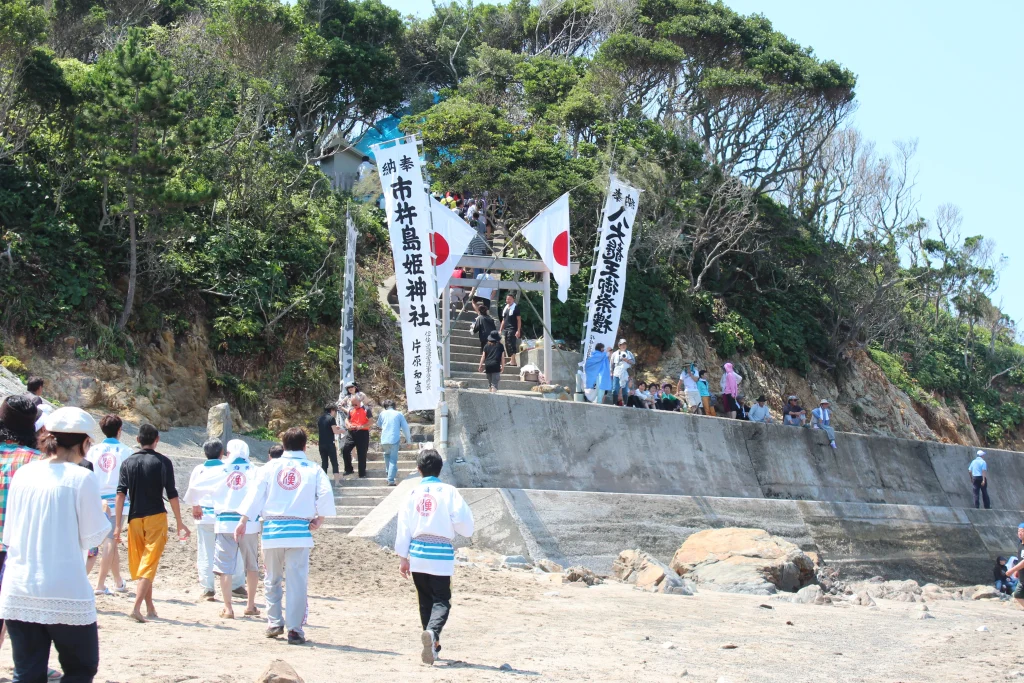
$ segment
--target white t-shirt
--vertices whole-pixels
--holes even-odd
[[[698,389],[696,383],[696,378],[691,373],[689,368],[685,368],[680,375],[680,378],[683,383],[684,390],[688,392],[692,391],[697,393]]]
[[[3,538],[8,551],[0,595],[0,618],[43,624],[89,625],[97,621],[93,590],[85,570],[85,557],[89,548],[99,546],[110,530],[110,524],[102,509],[97,476],[87,469],[76,464],[35,461],[22,466],[16,473],[9,488]]]
[[[629,376],[629,370],[635,363],[635,356],[628,350],[624,351],[620,350],[616,350],[611,356],[610,361],[613,367],[612,372],[613,377],[617,377],[622,381],[627,380]]]
[[[484,285],[478,285],[476,292],[476,296],[488,300],[491,298],[493,289],[487,289],[482,286]],[[496,279],[494,276],[488,273],[482,273],[478,279],[485,279],[492,280]]]
[[[111,501],[115,498],[122,462],[133,454],[132,449],[113,438],[108,438],[95,445],[87,452],[86,459],[95,466],[93,470],[99,482],[101,498]]]

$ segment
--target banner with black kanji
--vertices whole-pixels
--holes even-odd
[[[606,350],[616,348],[616,341],[626,281],[627,258],[641,191],[622,183],[612,174],[605,207],[602,215],[601,236],[593,267],[596,271],[590,296],[587,321],[583,343],[583,359],[588,358],[597,343],[603,343]]]
[[[430,212],[429,197],[425,191],[416,141],[412,138],[406,138],[391,146],[383,148],[379,144],[372,147],[381,181],[396,273],[396,284],[404,352],[404,370],[408,410],[432,410],[437,407],[441,390],[440,364],[437,351],[437,331],[435,305],[435,278],[430,249]]]
[[[354,382],[354,358],[355,270],[357,231],[353,220],[350,214],[346,211],[346,255],[344,273],[343,304],[340,334],[339,359],[340,377],[340,393],[339,400],[344,397],[346,384]]]

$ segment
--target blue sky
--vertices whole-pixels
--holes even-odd
[[[726,4],[742,14],[761,13],[790,38],[813,48],[819,57],[836,60],[858,75],[856,126],[885,153],[893,140],[918,138],[918,190],[921,214],[930,220],[941,203],[959,205],[964,217],[963,235],[982,235],[996,242],[998,252],[1009,257],[995,301],[1017,322],[1024,321],[1024,212],[1017,204],[1024,193],[1024,140],[1018,123],[1024,114],[1024,53],[1020,31],[1024,23],[1024,0],[984,0],[972,5],[948,0],[862,0],[855,2],[823,2],[819,0],[726,0]],[[426,15],[432,10],[428,0],[384,0],[404,14]]]

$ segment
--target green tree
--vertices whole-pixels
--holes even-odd
[[[211,198],[216,192],[202,178],[189,178],[185,171],[189,148],[202,140],[202,122],[185,119],[188,106],[187,95],[177,92],[175,78],[168,61],[147,44],[145,32],[134,28],[129,35],[98,63],[92,78],[93,99],[85,105],[82,116],[83,133],[94,154],[94,162],[103,185],[102,222],[127,223],[129,241],[127,294],[117,325],[123,330],[132,316],[138,277],[138,248],[140,232],[144,227],[156,230],[158,217],[169,210],[199,203]]]

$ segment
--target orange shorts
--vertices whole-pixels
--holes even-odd
[[[128,566],[132,580],[143,578],[153,581],[168,537],[167,513],[162,513],[130,520],[128,526]]]

